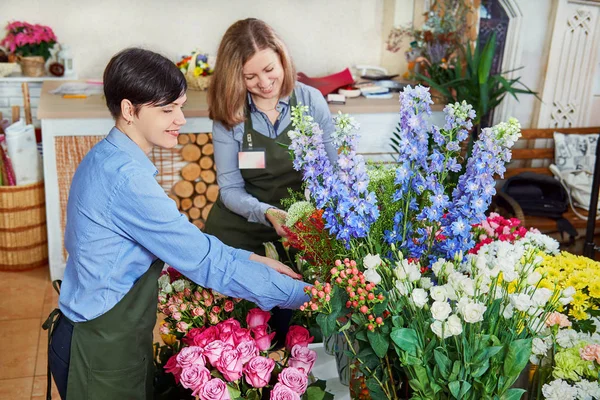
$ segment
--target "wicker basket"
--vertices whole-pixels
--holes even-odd
[[[30,185],[12,186],[0,186],[0,270],[25,270],[48,265],[48,256],[46,218],[44,183],[39,182]]]
[[[211,76],[194,76],[194,67],[196,64],[198,53],[194,53],[188,65],[189,65],[185,75],[186,80],[188,85],[188,89],[195,90],[204,91],[202,90],[207,90],[211,80]]]
[[[44,57],[40,56],[31,56],[23,57],[19,56],[18,61],[21,66],[22,72],[24,76],[31,77],[40,77],[45,75],[45,62]]]

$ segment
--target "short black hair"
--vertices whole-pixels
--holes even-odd
[[[104,84],[104,93],[107,105],[112,115],[116,119],[121,116],[121,103],[123,99],[128,99],[134,106],[136,115],[142,105],[164,106],[172,103],[187,92],[187,84],[183,74],[172,61],[157,53],[139,48],[128,48],[117,53],[110,61],[105,69],[103,78]]]

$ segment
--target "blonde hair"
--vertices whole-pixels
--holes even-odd
[[[209,116],[212,120],[221,122],[228,130],[245,120],[245,108],[247,91],[243,75],[243,65],[260,50],[271,49],[279,55],[283,69],[284,75],[280,96],[284,97],[290,95],[294,88],[296,80],[296,71],[285,44],[272,28],[263,21],[253,18],[239,20],[229,27],[222,39],[218,50],[215,69],[208,92]]]

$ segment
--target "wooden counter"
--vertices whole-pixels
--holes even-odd
[[[83,99],[65,99],[58,95],[48,93],[66,82],[62,81],[48,81],[43,83],[42,93],[37,115],[38,119],[68,119],[91,118],[111,118],[102,95],[93,95]],[[350,114],[366,114],[395,113],[399,112],[399,103],[398,96],[396,92],[393,99],[368,99],[363,97],[347,99],[345,105],[330,105],[330,109],[333,115],[339,111]],[[208,108],[205,91],[188,90],[187,94],[188,98],[184,111],[186,118],[208,118]],[[435,105],[431,108],[435,111],[441,111],[443,106]]]

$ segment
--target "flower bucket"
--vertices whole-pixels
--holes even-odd
[[[24,76],[33,77],[39,77],[45,75],[45,62],[44,57],[40,56],[32,56],[24,57],[20,56],[18,59],[20,65]]]
[[[196,65],[196,60],[199,53],[195,53],[192,57],[190,62],[190,66],[187,71],[185,75],[186,80],[188,85],[188,89],[194,90],[201,91],[207,90],[211,80],[211,75],[205,76],[194,76],[194,69],[192,66]]]

